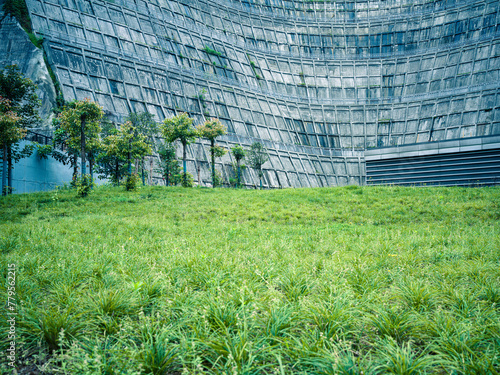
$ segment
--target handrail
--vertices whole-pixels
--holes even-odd
[[[40,33],[55,43],[65,43],[77,48],[88,48],[99,52],[106,53],[110,52],[119,57],[132,59],[134,61],[141,61],[150,63],[165,70],[170,70],[178,74],[191,74],[194,80],[200,79],[208,81],[216,82],[243,89],[277,99],[299,103],[315,104],[320,105],[338,103],[350,103],[368,104],[408,102],[414,99],[420,101],[440,98],[445,97],[459,93],[463,94],[472,92],[498,88],[498,81],[490,82],[484,84],[470,85],[441,91],[434,93],[430,93],[416,94],[398,97],[341,99],[333,98],[322,98],[286,95],[273,91],[250,85],[234,80],[222,77],[209,73],[200,71],[192,68],[188,69],[165,61],[158,61],[150,56],[146,56],[136,53],[132,53],[104,44],[52,31],[47,34],[43,34],[43,31],[39,30]],[[62,41],[56,38],[59,33]],[[51,40],[51,36],[56,36],[55,40]]]
[[[219,8],[224,7],[229,10],[236,12],[242,12],[246,14],[251,14],[260,18],[263,16],[272,19],[280,18],[280,22],[289,23],[305,22],[309,26],[311,21],[319,23],[325,23],[332,24],[332,22],[337,22],[356,23],[363,22],[364,18],[355,17],[355,19],[344,17],[332,18],[334,17],[317,17],[319,16],[310,17],[283,15],[276,14],[276,12],[270,12],[262,11],[259,5],[259,11],[256,11],[250,7],[246,7],[242,4],[227,0],[198,0],[198,2],[203,2],[213,8]],[[366,17],[366,21],[379,18],[383,20],[392,20],[414,18],[424,15],[439,12],[445,13],[457,8],[477,5],[478,1],[469,0],[463,1],[454,1],[450,4],[446,4],[438,9],[432,9],[414,12],[392,14],[376,17]],[[133,7],[146,13],[150,14],[149,8],[143,6],[135,3]],[[113,0],[114,5],[118,3],[125,7],[130,4],[130,0]],[[153,5],[163,8],[157,3]],[[426,5],[423,0],[421,5]],[[420,5],[412,3],[411,5]],[[394,9],[392,6],[390,9]]]
[[[398,51],[381,53],[355,54],[350,54],[337,52],[330,54],[319,53],[293,52],[284,52],[279,50],[258,48],[247,42],[242,42],[233,34],[228,34],[210,30],[208,27],[201,27],[194,23],[189,23],[170,16],[166,17],[164,13],[151,13],[148,8],[136,4],[135,8],[142,11],[144,16],[145,15],[161,24],[167,22],[176,27],[183,27],[190,32],[195,31],[201,35],[232,44],[241,48],[270,55],[288,58],[292,58],[296,57],[301,59],[308,58],[316,60],[330,60],[334,58],[337,60],[360,60],[393,57],[414,56],[423,52],[434,51],[438,51],[444,48],[455,48],[469,44],[473,44],[483,40],[491,39],[500,36],[500,30],[490,34],[484,34],[477,38],[470,38],[463,41],[449,43],[441,45],[437,47],[425,48],[417,48],[407,51]],[[117,5],[129,9],[130,4],[130,0],[113,0],[113,5]],[[336,51],[343,51],[343,49],[336,49]],[[308,47],[318,47],[316,46],[308,45]],[[67,8],[62,5],[61,8]]]
[[[226,8],[230,8],[247,13],[251,13],[260,16],[266,16],[272,18],[281,18],[289,20],[291,19],[308,22],[312,19],[322,22],[326,22],[339,21],[356,23],[365,18],[355,18],[355,19],[344,17],[332,18],[334,17],[322,17],[318,16],[310,17],[285,15],[285,14],[276,16],[276,12],[273,10],[272,12],[268,11],[262,11],[262,6],[258,3],[259,11],[255,11],[250,7],[245,7],[240,3],[235,4],[234,1],[224,0],[216,0],[210,2],[221,3],[225,3]],[[464,4],[473,3],[477,3],[477,2],[466,0],[461,3],[454,0],[451,5],[447,4],[437,9],[431,9],[418,12],[400,13],[375,17],[372,18],[394,19],[398,19],[412,17],[417,17],[424,14],[435,13],[433,12],[440,11],[447,12]],[[425,0],[420,4],[410,3],[412,6],[417,5],[426,5]],[[372,19],[369,15],[366,19]]]
[[[167,17],[163,14],[151,13],[149,9],[136,4],[135,8],[140,9],[145,13],[142,13],[162,23],[167,22],[171,23],[175,26],[183,27],[191,32],[195,30],[202,35],[211,37],[213,39],[225,41],[243,48],[247,50],[251,50],[277,56],[290,57],[296,56],[300,58],[323,59],[329,60],[333,58],[339,60],[350,59],[357,60],[371,58],[381,58],[393,56],[412,56],[424,51],[437,50],[441,50],[443,46],[427,48],[419,48],[409,51],[397,51],[385,53],[370,53],[366,55],[350,54],[341,54],[342,56],[327,55],[320,53],[311,53],[299,52],[298,54],[293,52],[284,52],[277,50],[270,50],[263,49],[253,46],[246,42],[240,42],[236,36],[226,34],[210,30],[208,27],[201,27],[195,24],[188,23],[169,16]],[[498,31],[492,34],[483,35],[478,38],[467,39],[466,41],[447,43],[445,48],[455,48],[462,45],[466,45],[470,40],[472,45],[475,40],[486,40],[500,35]],[[126,8],[130,1],[128,0],[113,0],[113,4],[119,5]]]

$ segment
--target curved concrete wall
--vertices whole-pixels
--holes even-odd
[[[192,0],[166,1],[116,0],[112,1],[28,0],[34,30],[46,38],[45,47],[67,100],[89,97],[100,102],[118,120],[129,112],[149,110],[161,120],[183,110],[201,122],[208,116],[218,116],[231,133],[220,142],[228,147],[236,143],[248,145],[257,139],[264,140],[270,149],[271,161],[265,165],[267,186],[321,186],[365,182],[364,152],[365,148],[500,134],[500,4],[497,0],[453,1],[381,1]],[[199,166],[203,181],[209,182],[207,149],[198,143],[191,147],[189,167],[196,179]],[[227,155],[219,166],[227,179],[230,171],[231,156]],[[247,170],[246,183],[257,181],[252,171]]]

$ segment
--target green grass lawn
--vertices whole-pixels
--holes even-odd
[[[99,187],[88,198],[77,198],[71,190],[4,197],[0,199],[0,243],[2,275],[2,370],[9,370],[4,354],[9,347],[7,315],[8,265],[15,264],[16,338],[17,367],[24,373],[81,374],[389,374],[499,374],[500,366],[500,188],[376,187],[351,186],[342,188],[294,189],[267,191],[218,189],[147,187],[128,193],[121,188]]]

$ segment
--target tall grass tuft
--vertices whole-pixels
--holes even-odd
[[[430,310],[434,308],[436,303],[436,294],[426,283],[419,281],[409,280],[411,281],[404,281],[399,287],[397,292],[397,296],[402,302],[405,307],[421,313]]]
[[[383,310],[376,310],[369,319],[372,325],[376,328],[377,332],[380,336],[393,338],[398,344],[400,344],[409,339],[416,324],[416,322],[408,312],[400,311],[394,308]]]
[[[169,332],[164,328],[159,328],[147,323],[142,333],[141,344],[138,354],[138,361],[142,366],[142,368],[146,374],[163,375],[170,374],[178,370],[180,366],[177,356],[177,346],[169,342]]]
[[[401,345],[389,338],[381,341],[378,345],[378,353],[380,357],[380,364],[376,368],[377,372],[382,373],[389,373],[401,375],[413,375],[431,372],[433,367],[437,369],[441,361],[439,357],[427,355],[424,353],[418,354],[413,350],[410,341]]]
[[[65,343],[83,336],[90,327],[84,323],[82,316],[73,312],[71,308],[64,310],[53,307],[46,309],[41,309],[37,306],[34,306],[29,309],[24,311],[20,324],[21,332],[29,341],[30,345],[34,346],[39,342],[47,346],[50,351],[53,352]]]

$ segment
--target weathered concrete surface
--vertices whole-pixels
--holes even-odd
[[[247,149],[254,140],[265,143],[271,158],[264,166],[265,185],[271,187],[307,187],[363,183],[366,177],[364,151],[372,148],[496,135],[500,134],[500,2],[496,0],[334,0],[316,1],[294,0],[149,0],[78,1],[27,0],[34,30],[47,39],[44,46],[66,100],[89,98],[97,101],[119,121],[130,112],[150,111],[160,120],[185,111],[199,123],[210,117],[218,117],[228,129],[228,135],[220,138],[220,145],[229,148],[238,143]],[[205,184],[211,180],[206,141],[188,146],[188,171]],[[227,182],[232,172],[232,155],[225,154],[218,166]],[[248,186],[258,180],[253,170],[247,169],[243,177]]]
[[[53,115],[52,110],[55,104],[56,96],[56,91],[43,58],[43,51],[34,46],[26,33],[15,19],[9,16],[5,16],[2,10],[3,6],[4,0],[0,0],[0,67],[2,70],[5,66],[16,64],[24,75],[32,80],[38,87],[37,94],[42,103],[40,112],[43,122],[40,127],[45,128],[50,127]]]

